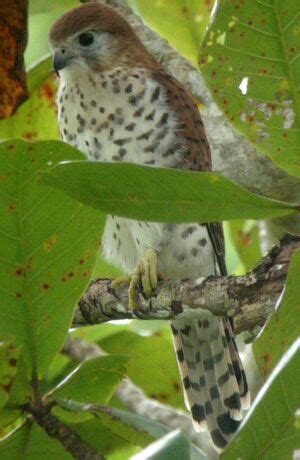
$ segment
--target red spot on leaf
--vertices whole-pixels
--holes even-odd
[[[265,364],[268,364],[272,359],[270,355],[269,354],[265,354],[263,357]]]
[[[37,139],[38,134],[36,133],[38,132],[29,131],[22,133],[22,137],[27,140],[30,141]]]
[[[16,269],[15,274],[18,277],[24,276],[25,278],[25,271],[23,267],[20,267]]]
[[[176,392],[180,391],[180,386],[177,382],[173,382],[172,385],[174,389]]]

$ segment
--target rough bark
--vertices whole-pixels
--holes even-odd
[[[300,237],[290,235],[286,235],[277,246],[274,246],[253,270],[242,276],[210,276],[206,278],[190,279],[175,281],[160,281],[154,295],[149,299],[145,299],[141,291],[138,297],[139,309],[135,312],[128,310],[128,285],[122,285],[116,289],[112,289],[112,280],[96,280],[92,282],[77,306],[73,322],[74,326],[97,324],[110,320],[138,318],[145,319],[171,319],[188,316],[194,318],[200,317],[208,311],[212,314],[221,317],[227,315],[233,318],[236,333],[247,332],[245,339],[249,341],[256,336],[274,308],[283,290],[292,253],[300,247]]]

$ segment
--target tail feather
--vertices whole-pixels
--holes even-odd
[[[231,358],[226,341],[224,341],[225,333],[223,323],[223,321],[218,321],[217,324],[219,333],[216,341],[211,342],[210,345],[214,356],[221,356],[215,368],[215,376],[219,392],[222,397],[225,408],[229,410],[230,416],[235,420],[242,420],[240,393],[236,378],[230,378],[230,368]]]
[[[209,431],[212,439],[217,449],[223,450],[238,427],[242,416],[241,411],[248,396],[248,387],[244,371],[238,353],[230,323],[227,319],[221,320],[214,318],[200,320],[176,320],[171,323],[178,363],[183,382],[186,404],[192,415],[197,430],[205,428]]]
[[[202,409],[204,406],[203,393],[201,390],[201,376],[198,375],[198,370],[196,363],[198,356],[195,356],[195,349],[198,349],[192,346],[196,338],[192,330],[190,331],[184,327],[178,330],[172,322],[171,326],[173,334],[173,339],[178,363],[184,390],[185,403],[188,410],[191,411],[195,425],[195,429],[198,431],[203,431],[207,429],[204,411]],[[190,332],[189,342],[183,338],[188,331]]]
[[[222,321],[223,323],[225,332],[231,358],[232,363],[236,377],[237,382],[239,387],[239,391],[241,399],[241,405],[243,410],[248,410],[250,406],[250,394],[248,385],[245,373],[238,350],[235,340],[230,321],[227,319]]]

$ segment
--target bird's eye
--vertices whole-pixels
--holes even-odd
[[[85,32],[85,33],[80,34],[78,38],[79,42],[81,46],[90,46],[94,41],[94,36],[93,34],[89,32]]]

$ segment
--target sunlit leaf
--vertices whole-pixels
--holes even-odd
[[[81,364],[77,371],[70,375],[50,396],[55,399],[59,398],[74,400],[86,403],[90,403],[107,404],[113,393],[124,376],[128,359],[126,356],[105,356],[85,361]]]
[[[300,286],[299,282],[300,264],[300,251],[298,251],[293,256],[290,266],[285,290],[279,306],[273,314],[260,335],[253,345],[253,349],[258,365],[264,376],[267,376],[277,364],[284,352],[286,352],[299,335],[300,313]]]
[[[151,2],[148,0],[129,0],[129,4],[136,9],[146,23],[152,28],[169,41],[172,46],[181,54],[193,62],[196,63],[199,46],[210,17],[210,13],[215,0],[158,0]]]
[[[293,0],[269,0],[259,1],[247,0],[241,1],[235,0],[231,1],[221,0],[218,5],[214,20],[207,33],[200,55],[200,68],[217,102],[232,123],[239,129],[260,149],[268,155],[281,167],[295,176],[300,176],[300,82],[299,35],[300,25],[299,4]]]
[[[99,209],[105,212],[138,220],[175,223],[188,222],[210,222],[240,218],[268,218],[293,213],[293,206],[252,194],[227,179],[215,173],[199,173],[163,168],[157,168],[124,163],[104,163],[87,161],[85,162],[67,162],[54,167],[46,173],[43,180],[48,184],[60,188],[74,198],[88,205]],[[66,151],[69,146],[65,145]]]
[[[45,371],[62,344],[70,324],[73,310],[81,294],[88,284],[97,256],[99,241],[104,221],[104,217],[100,213],[71,200],[58,191],[40,184],[38,172],[63,159],[81,159],[81,154],[73,148],[64,153],[63,144],[54,142],[46,142],[31,144],[18,140],[0,144],[0,168],[1,172],[0,189],[0,250],[1,254],[0,261],[1,280],[0,293],[0,337],[14,336],[16,345],[21,345],[27,368],[36,368],[41,372]]]
[[[230,460],[240,458],[244,460],[251,460],[255,458],[262,460],[275,460],[292,459],[292,454],[294,449],[299,448],[300,442],[300,434],[295,425],[295,412],[299,405],[299,380],[297,377],[299,370],[300,362],[299,339],[283,357],[257,396],[252,407],[246,417],[241,427],[241,430],[233,440],[224,453],[221,458],[225,460]]]
[[[59,134],[57,120],[55,101],[55,97],[56,87],[54,77],[52,77],[51,61],[50,58],[43,60],[30,70],[28,74],[28,86],[30,97],[17,111],[12,117],[0,121],[0,139],[8,139],[14,137],[19,137],[30,141],[48,139],[59,139]]]

